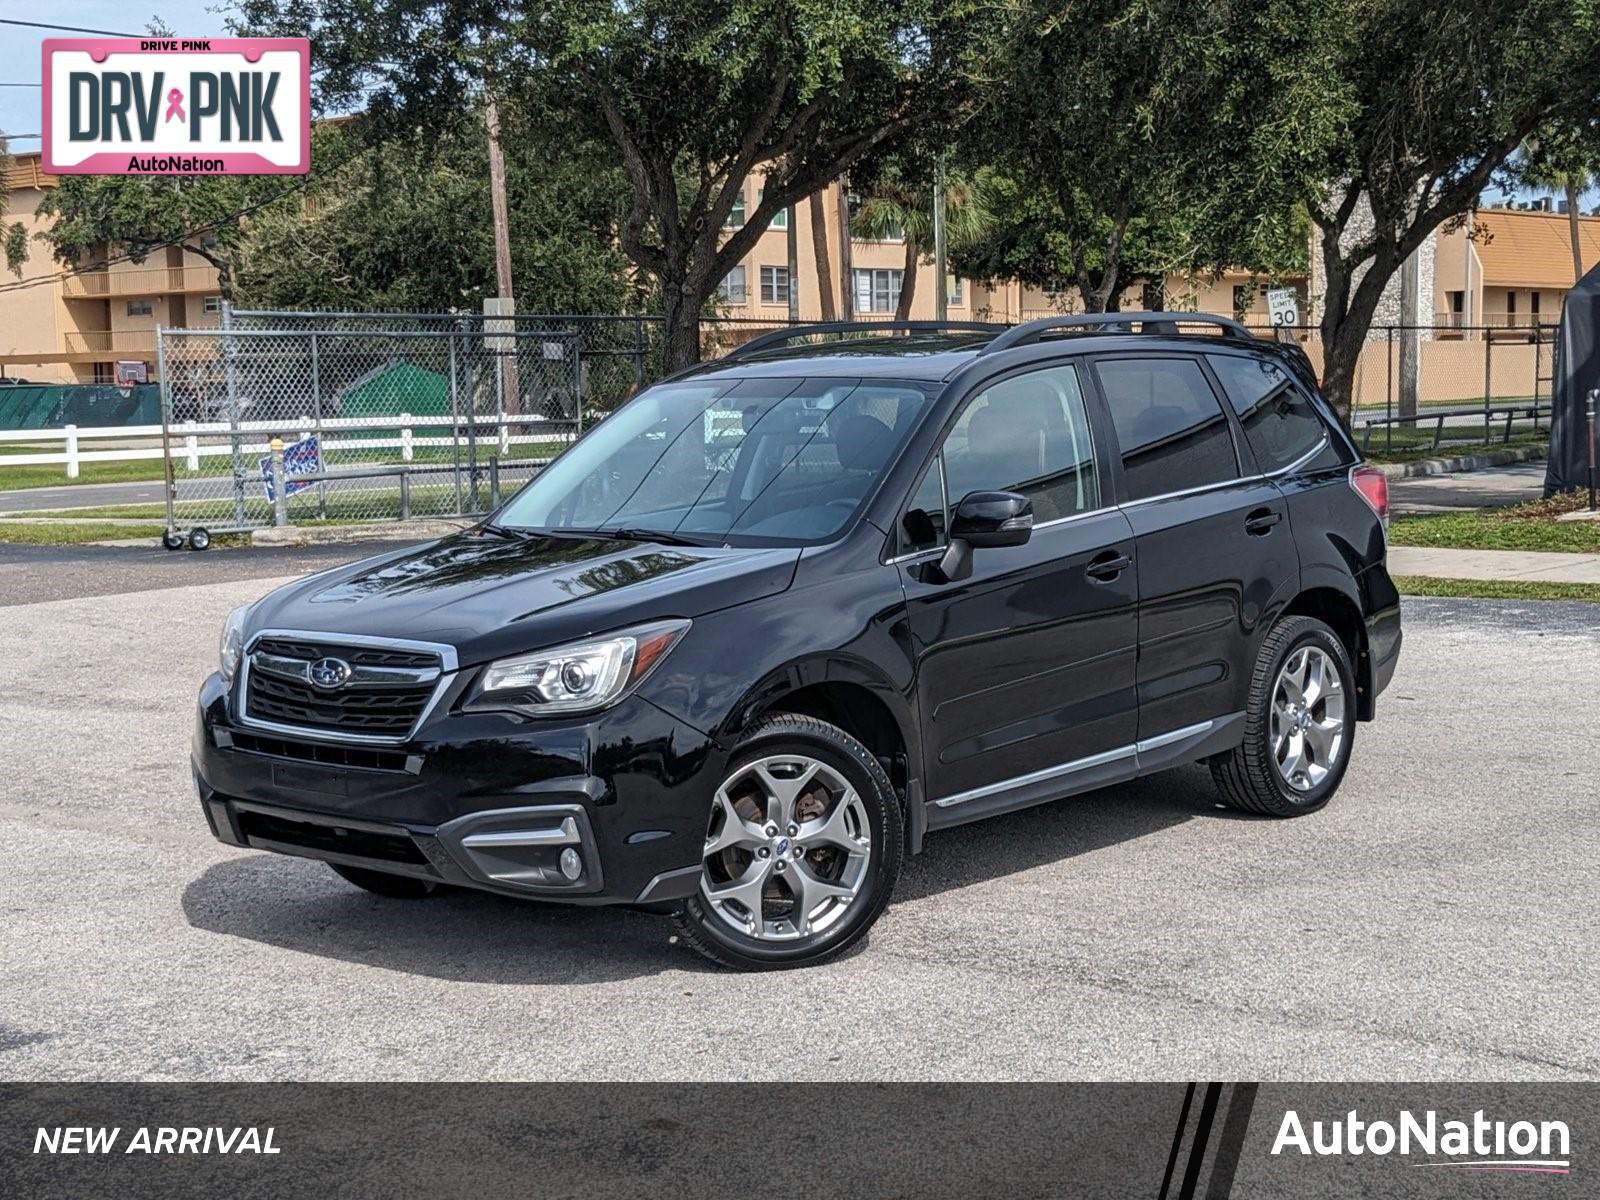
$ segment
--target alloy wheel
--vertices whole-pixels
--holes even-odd
[[[1280,670],[1273,692],[1271,715],[1271,741],[1274,760],[1281,777],[1296,792],[1309,792],[1322,782],[1337,764],[1345,741],[1345,697],[1338,667],[1326,651],[1314,645],[1304,645],[1290,654]]]
[[[789,941],[825,932],[836,925],[859,897],[874,853],[866,805],[842,772],[805,754],[777,754],[758,759],[735,769],[717,790],[705,850],[700,892],[709,907],[731,930],[761,941]]]

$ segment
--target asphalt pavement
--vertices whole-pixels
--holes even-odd
[[[1389,480],[1390,509],[1397,514],[1407,515],[1499,507],[1539,499],[1543,493],[1546,465],[1542,460],[1469,472],[1410,477]]]
[[[165,483],[160,480],[88,484],[66,484],[59,486],[19,489],[0,491],[0,513],[133,504],[165,503]]]
[[[670,939],[671,925],[649,914],[534,904],[460,892],[407,903],[360,893],[317,863],[222,847],[207,834],[186,764],[194,688],[211,666],[223,614],[271,587],[278,575],[170,576],[123,564],[107,574],[152,585],[82,596],[83,568],[0,609],[0,845],[0,1079],[747,1079],[1593,1079],[1600,1069],[1600,815],[1592,682],[1600,663],[1600,616],[1592,605],[1408,600],[1405,654],[1376,724],[1361,727],[1345,786],[1325,813],[1285,823],[1219,810],[1206,771],[1193,767],[931,837],[865,947],[842,961],[803,971],[745,977],[713,967]],[[260,563],[307,567],[299,552]],[[176,555],[189,568],[229,562]]]

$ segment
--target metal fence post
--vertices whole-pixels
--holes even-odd
[[[1490,410],[1492,402],[1492,350],[1493,340],[1491,328],[1486,326],[1484,330],[1485,355],[1484,360],[1484,444],[1489,442],[1491,417]]]
[[[234,500],[234,523],[241,527],[247,525],[241,432],[239,428],[241,413],[238,396],[236,335],[233,330],[233,318],[231,301],[223,300],[221,317],[230,438]]]
[[[309,334],[310,368],[313,405],[314,432],[317,439],[318,461],[326,466],[326,448],[323,435],[318,331],[312,330]],[[320,480],[317,485],[317,511],[319,520],[326,519],[327,511],[327,483]]]
[[[411,517],[411,473],[409,469],[403,468],[400,473],[400,520],[409,521]]]
[[[451,329],[448,339],[449,381],[449,397],[452,422],[452,448],[453,480],[455,496],[455,513],[459,516],[463,514],[463,499],[461,473],[461,415],[459,399],[457,341],[459,333],[459,322],[456,327]]]
[[[270,441],[271,471],[273,485],[274,525],[280,527],[287,525],[286,491],[286,480],[284,464],[283,443],[281,437],[275,436]]]
[[[165,369],[164,327],[158,324],[155,335],[159,392],[161,406],[162,450],[167,522],[167,529],[170,533],[174,528],[175,472],[172,459],[170,394]],[[192,436],[186,439],[186,465],[193,463],[192,471],[198,466],[197,443]]]
[[[1588,395],[1587,413],[1588,499],[1588,509],[1595,512],[1596,506],[1597,474],[1597,448],[1596,444],[1597,424],[1597,401],[1600,401],[1600,389],[1591,389]]]
[[[644,320],[642,315],[637,315],[634,320],[634,351],[633,355],[634,369],[634,393],[636,394],[644,387],[645,367],[645,354],[646,346],[644,332]]]
[[[500,504],[499,457],[492,457],[489,465],[490,485],[490,501],[489,506],[490,510],[498,509]]]

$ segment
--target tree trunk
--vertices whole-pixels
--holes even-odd
[[[914,298],[920,263],[920,252],[915,242],[908,237],[905,242],[902,285],[898,299],[895,317],[900,321],[909,320]]]
[[[679,281],[662,280],[663,310],[663,353],[665,372],[670,373],[700,362],[699,316],[701,303],[687,294],[688,289]]]
[[[807,201],[816,270],[821,321],[832,322],[838,319],[824,211],[823,192],[813,192]]]
[[[1331,337],[1328,331],[1330,324],[1326,319],[1323,323],[1324,354],[1321,381],[1322,394],[1342,421],[1349,426],[1353,399],[1356,371],[1364,341],[1364,330],[1356,334],[1353,321],[1336,321]]]
[[[1568,173],[1565,180],[1565,190],[1568,207],[1569,229],[1574,266],[1575,282],[1581,279],[1584,274],[1584,266],[1580,234],[1579,205],[1580,195],[1577,176]]]

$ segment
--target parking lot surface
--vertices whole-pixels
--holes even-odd
[[[188,555],[113,596],[35,591],[0,608],[0,840],[0,1079],[967,1079],[1018,1078],[1496,1079],[1593,1078],[1600,1069],[1600,814],[1592,684],[1600,664],[1600,607],[1580,605],[1408,600],[1405,653],[1376,725],[1361,726],[1346,784],[1325,813],[1286,823],[1217,809],[1207,773],[1193,767],[931,837],[863,951],[826,967],[754,977],[720,971],[670,940],[671,924],[648,914],[540,905],[459,892],[413,903],[359,893],[318,863],[232,849],[210,840],[186,765],[195,685],[211,667],[223,614],[274,585],[271,564],[317,562]],[[12,558],[0,578],[33,577]]]

